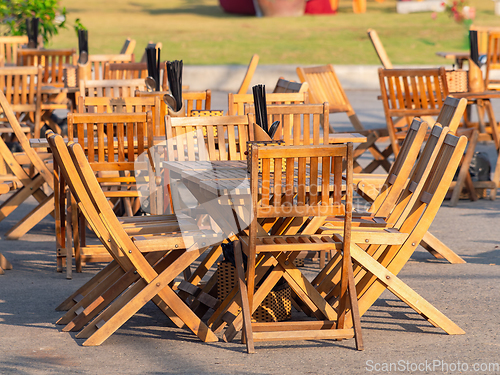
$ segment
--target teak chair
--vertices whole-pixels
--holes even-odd
[[[163,127],[160,114],[165,112],[166,104],[158,97],[150,96],[152,97],[121,97],[117,98],[109,97],[79,97],[77,101],[77,113],[122,113],[145,112],[151,111],[153,116],[154,135],[157,136],[162,135],[163,131]]]
[[[367,150],[373,155],[374,159],[369,165],[362,169],[359,165],[355,165],[355,172],[364,172],[371,173],[380,166],[388,171],[390,167],[388,159],[392,152],[390,148],[381,151],[375,142],[382,141],[389,135],[386,129],[365,130],[349,101],[336,75],[333,65],[329,64],[327,65],[307,68],[297,67],[297,73],[301,82],[307,82],[309,85],[309,99],[311,103],[320,103],[329,102],[330,113],[346,113],[355,131],[367,136],[367,142],[357,146],[354,152],[356,158],[363,154]]]
[[[355,130],[360,131],[364,129],[349,101],[338,79],[334,70],[333,65],[329,64],[324,66],[312,67],[307,68],[297,67],[297,74],[301,82],[307,82],[309,85],[309,99],[311,103],[321,103],[328,102],[330,107],[330,113],[336,113],[345,112],[349,118]]]
[[[235,116],[190,117],[175,117],[167,116],[165,119],[165,132],[167,140],[176,138],[177,142],[184,142],[185,146],[174,151],[172,142],[167,142],[169,159],[181,161],[190,160],[196,154],[194,142],[188,141],[189,136],[187,134],[192,133],[195,137],[199,136],[198,131],[201,130],[201,135],[203,142],[198,143],[205,146],[208,154],[204,160],[246,160],[246,142],[254,140],[253,123],[253,115]]]
[[[309,102],[307,92],[299,92],[295,93],[270,93],[266,94],[266,104],[304,104]],[[253,94],[238,94],[228,93],[228,115],[240,115],[244,113],[244,109],[245,105],[254,103],[254,99]]]
[[[253,141],[253,114],[242,116],[187,117],[174,117],[166,116],[165,121],[165,132],[167,140],[166,155],[166,161],[235,161],[246,160],[245,154],[247,141]],[[170,198],[170,202],[165,198],[165,204],[171,203],[171,207],[177,207],[177,211],[186,208],[178,194],[178,187],[181,183],[180,178],[167,171],[162,179],[169,182],[165,196]],[[221,247],[214,247],[206,257],[196,271],[187,280],[196,285],[215,262],[222,253]],[[202,291],[209,294],[215,291],[217,287],[217,277],[216,272],[203,287]],[[206,200],[202,197],[196,197],[199,202]],[[195,300],[192,305],[194,309],[198,304]]]
[[[18,65],[27,66],[36,66],[41,65],[43,69],[42,79],[41,84],[57,87],[64,87],[65,85],[63,78],[64,76],[64,68],[76,65],[76,58],[75,49],[57,50],[20,49],[19,48],[17,57]]]
[[[462,334],[465,332],[395,276],[408,260],[429,228],[445,196],[464,151],[467,141],[465,136],[459,138],[449,133],[448,129],[444,129],[439,138],[434,137],[433,144],[426,146],[413,170],[407,185],[394,208],[387,219],[387,223],[393,223],[390,230],[394,243],[390,244],[374,237],[387,230],[388,226],[368,231],[363,228],[353,228],[351,252],[355,265],[356,285],[361,315],[371,306],[384,290],[388,289],[435,326],[441,328],[449,334]],[[312,282],[316,288],[328,301],[338,293],[339,288],[331,274],[339,274],[339,260],[333,259]],[[326,274],[331,276],[325,280]]]
[[[5,95],[7,100],[10,104],[12,110],[16,114],[16,118],[27,127],[22,129],[26,132],[33,132],[36,137],[40,135],[41,123],[41,85],[36,83],[41,81],[42,71],[42,67],[5,67],[0,69],[0,89]],[[8,121],[4,118],[0,117],[0,124],[4,121]],[[2,129],[1,131],[12,131],[8,125],[8,129]]]
[[[62,272],[62,267],[65,260],[67,261],[67,277],[71,278],[71,263],[68,262],[74,251],[76,271],[81,273],[83,264],[98,261],[108,260],[109,258],[103,247],[86,246],[85,231],[78,228],[79,219],[75,207],[75,212],[70,211],[66,212],[64,203],[66,198],[65,185],[64,181],[56,181],[57,193],[59,197],[56,201],[56,232],[57,254],[57,269]],[[115,98],[99,97],[85,98],[81,97],[78,101],[78,113],[131,113],[152,112],[153,116],[153,126],[159,123],[157,107],[161,105],[158,98]],[[131,214],[134,210],[128,200],[122,201],[115,197],[115,207],[121,203]],[[73,234],[73,243],[75,247],[74,250],[70,241],[66,239],[66,231],[71,225],[71,230],[68,235]],[[80,236],[80,238],[75,238],[75,236]],[[71,135],[73,138],[76,134]],[[130,223],[129,219],[126,223]]]
[[[31,147],[28,139],[23,129],[20,125],[12,109],[3,92],[0,89],[0,107],[25,153],[16,155],[11,152],[2,140],[0,143],[0,153],[8,166],[12,174],[7,177],[8,181],[20,182],[18,186],[22,186],[0,206],[0,221],[4,219],[32,195],[39,204],[33,209],[22,219],[5,234],[6,238],[11,239],[18,239],[30,230],[35,225],[48,215],[52,213],[54,209],[54,193],[48,195],[41,189],[42,185],[46,183],[52,189],[54,188],[52,172],[48,167],[44,161],[48,156],[48,154],[38,153]],[[30,176],[23,167],[23,165],[32,165],[36,172],[34,176]]]
[[[77,141],[85,150],[90,164],[95,173],[99,173],[103,177],[98,177],[98,181],[106,186],[105,196],[110,197],[138,197],[140,193],[136,188],[133,172],[135,171],[135,163],[137,156],[142,154],[153,146],[153,132],[152,113],[100,113],[96,114],[88,113],[78,114],[72,113],[68,114],[68,138],[71,142],[77,134]],[[134,216],[129,206],[127,210],[128,216]],[[120,173],[120,176],[104,176],[111,173]]]
[[[234,320],[224,334],[225,341],[231,340],[242,322],[248,351],[253,352],[253,341],[284,340],[338,339],[355,338],[357,350],[363,350],[363,346],[350,253],[350,227],[352,208],[352,144],[342,145],[302,146],[251,146],[251,210],[253,214],[248,234],[241,233],[240,239],[248,255],[248,268],[246,285],[240,251],[236,248],[239,291],[243,313]],[[292,263],[299,253],[305,250],[327,251],[336,250],[342,253],[341,295],[337,309],[332,309]],[[281,278],[285,279],[292,290],[314,313],[319,322],[301,321],[270,323],[251,323],[251,315]],[[330,215],[346,215],[342,243],[330,236],[299,235],[285,236],[271,236],[258,228],[259,218],[315,216]],[[347,166],[346,173],[349,187],[343,204],[342,200],[342,162]],[[270,267],[262,265],[271,261],[275,264],[254,294],[255,283]],[[355,329],[346,329],[345,324],[348,305]],[[270,171],[270,163],[274,164],[274,175]],[[259,173],[259,161],[262,165],[262,173]],[[333,198],[329,195],[333,183]],[[298,162],[298,172],[294,169]],[[296,171],[298,178],[294,178]]]
[[[17,51],[21,48],[27,46],[29,41],[27,36],[0,36],[0,67],[7,66],[17,66]]]
[[[105,65],[108,63],[128,63],[134,61],[134,54],[98,54],[96,55],[88,55],[88,61],[84,64],[79,64],[78,69],[78,74],[79,80],[99,80],[106,79],[105,72]]]
[[[399,151],[399,141],[405,137],[405,130],[415,116],[423,117],[428,116],[438,116],[446,98],[449,95],[446,78],[445,69],[441,68],[421,69],[379,69],[379,77],[382,101],[393,152],[396,156]],[[407,120],[396,122],[395,118],[403,118]]]
[[[378,36],[378,33],[373,29],[368,29],[367,33],[369,38],[373,45],[382,65],[385,69],[393,69],[393,66],[385,50],[385,49]]]
[[[485,86],[485,90],[500,90],[500,80],[492,78],[492,72],[500,70],[500,31],[490,31],[488,35],[487,62],[486,63]]]
[[[146,87],[144,79],[132,79],[130,80],[80,80],[79,96],[90,97],[134,97],[136,90],[145,90]]]
[[[239,94],[245,94],[247,93],[250,86],[251,82],[259,61],[259,55],[255,54],[254,54],[251,59],[249,63],[248,67],[243,80],[237,92]]]
[[[354,260],[368,272],[357,275],[357,288],[361,315],[365,312],[375,301],[383,290],[388,289],[435,326],[441,328],[449,334],[461,334],[465,332],[395,276],[405,264],[428,229],[442,202],[461,158],[466,145],[466,138],[447,134],[435,160],[432,164],[427,176],[415,189],[408,186],[404,193],[402,202],[404,207],[405,200],[414,202],[403,209],[407,212],[396,225],[400,233],[407,233],[407,237],[401,245],[393,245],[371,246],[365,251],[354,245],[352,249],[352,255]]]
[[[63,168],[62,172],[78,202],[80,208],[105,247],[114,258],[113,267],[117,265],[121,270],[121,274],[118,270],[107,275],[110,279],[115,272],[114,280],[96,283],[96,290],[99,284],[106,284],[110,289],[101,293],[97,289],[95,294],[96,302],[90,309],[103,302],[109,306],[78,334],[76,338],[86,338],[84,346],[100,345],[104,341],[151,299],[156,305],[179,326],[186,325],[203,341],[212,342],[218,340],[211,330],[190,310],[171,288],[169,284],[181,271],[195,260],[206,248],[198,247],[197,242],[211,235],[209,230],[202,234],[198,231],[159,237],[140,238],[132,239],[125,233],[102,193],[80,145],[72,143],[67,150],[61,137],[53,135],[49,140],[51,147]],[[114,298],[108,299],[113,288],[123,288],[123,283],[130,287],[125,289]]]
[[[421,153],[418,162],[420,166],[429,166],[434,157],[431,153],[439,148],[449,128],[444,131],[438,123],[433,127],[426,142],[424,150],[421,152],[421,146],[426,136],[427,124],[420,119],[415,118],[408,131],[399,153],[389,173],[382,183],[373,183],[379,177],[368,174],[354,176],[354,180],[357,185],[357,192],[371,204],[366,213],[355,213],[355,217],[363,217],[358,224],[362,227],[369,224],[380,226],[384,219],[386,223],[392,222],[388,218],[394,209],[408,183],[409,177],[414,168],[416,158]],[[421,245],[437,258],[443,258],[452,263],[466,263],[463,259],[445,245],[428,231],[424,236]],[[411,183],[418,183],[414,179]],[[369,221],[365,221],[368,216]]]

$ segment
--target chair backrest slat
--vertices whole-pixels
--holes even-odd
[[[0,36],[0,67],[5,66],[13,66],[17,65],[17,51],[28,44],[29,41],[28,36]]]
[[[43,69],[42,84],[46,84],[57,87],[64,87],[64,67],[73,67],[76,63],[76,58],[75,49],[57,50],[19,49],[17,52],[18,65],[27,66],[35,66],[42,65]]]
[[[253,115],[250,114],[245,116],[225,116],[203,117],[177,117],[165,116],[165,132],[167,139],[168,160],[188,161],[203,160],[246,160],[246,149],[247,141],[252,141],[253,137],[250,132],[250,127],[253,122]]]
[[[382,43],[379,38],[378,33],[373,29],[368,29],[367,34],[371,41],[380,60],[380,61],[385,69],[391,69],[394,67],[393,66],[388,56]]]
[[[79,95],[86,97],[111,97],[115,98],[122,97],[134,97],[137,90],[145,90],[146,87],[144,79],[132,79],[130,80],[80,80],[80,90]]]
[[[251,145],[251,173],[252,205],[255,215],[255,219],[278,217],[298,217],[344,215],[346,207],[342,201],[342,164],[347,165],[346,174],[352,178],[352,143],[345,145],[295,146],[264,146],[256,144]],[[277,195],[281,195],[281,199],[275,199]]]
[[[138,155],[142,154],[152,142],[152,136],[147,129],[152,129],[152,115],[150,111],[146,113],[113,113],[93,114],[89,113],[79,114],[68,113],[68,138],[72,142],[76,130],[78,137],[77,141],[86,151],[88,159],[94,171],[135,171],[134,163]]]

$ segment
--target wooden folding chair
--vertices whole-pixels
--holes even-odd
[[[203,341],[212,342],[218,340],[211,330],[187,307],[171,288],[169,284],[182,270],[193,262],[207,247],[198,247],[198,241],[204,241],[213,237],[209,230],[204,233],[194,230],[188,233],[172,234],[166,236],[131,239],[124,231],[108,204],[80,145],[72,143],[67,150],[61,137],[55,136],[50,142],[56,156],[60,159],[59,163],[80,208],[103,244],[115,260],[109,269],[108,278],[97,284],[104,284],[110,289],[97,291],[94,306],[87,307],[91,314],[96,305],[103,304],[109,306],[97,316],[76,337],[85,339],[84,346],[100,345],[104,341],[149,301],[153,300],[158,307],[178,325],[185,325]],[[121,269],[121,274],[111,269],[116,266]],[[114,293],[114,298],[108,298]]]
[[[70,66],[75,66],[77,61],[76,56],[75,49],[58,50],[19,49],[17,57],[18,65],[27,66],[36,66],[41,65],[43,69],[42,80],[42,84],[60,88],[64,87],[63,73],[65,67]]]
[[[66,211],[66,194],[64,181],[59,181],[57,172],[55,184],[58,197],[56,201],[56,227],[57,267],[58,271],[62,271],[62,267],[65,260],[67,261],[67,277],[71,279],[71,262],[68,261],[74,252],[76,259],[75,265],[77,272],[81,272],[83,264],[92,262],[110,260],[103,247],[86,246],[85,233],[82,223],[78,217],[76,208],[73,210]],[[119,98],[97,97],[81,97],[78,101],[78,113],[138,113],[150,111],[153,115],[153,128],[157,130],[160,125],[156,126],[160,121],[158,117],[159,112],[157,108],[162,105],[158,98],[139,98],[133,97]],[[133,212],[135,209],[127,197],[125,201],[120,201],[120,198],[112,197],[115,206],[122,205]],[[73,241],[67,240],[66,235],[66,229],[70,229],[69,235],[73,235]],[[72,124],[71,138],[78,137]],[[142,226],[137,225],[136,228],[142,227],[148,223],[141,219]],[[127,224],[131,224],[131,220],[127,220]],[[140,230],[144,233],[144,228]],[[75,247],[73,250],[73,243]]]
[[[387,54],[383,45],[380,40],[376,31],[375,30],[370,28],[367,32],[369,38],[373,45],[382,65],[385,69],[393,69],[393,66]]]
[[[427,118],[431,117],[427,122],[434,123],[432,118],[441,114],[445,117],[446,113],[441,111],[443,107],[448,107],[450,112],[455,110],[454,106],[462,108],[466,105],[465,101],[460,102],[456,100],[448,99],[448,105],[444,106],[449,93],[448,92],[445,69],[441,67],[429,69],[393,69],[389,70],[379,69],[379,76],[383,105],[392,146],[396,156],[399,151],[399,143],[404,137],[408,121],[415,116]],[[460,168],[459,176],[456,183],[452,184],[453,191],[451,204],[456,205],[464,185],[471,195],[472,200],[476,200],[475,190],[468,169],[477,143],[478,133],[473,129],[469,129],[466,134],[470,141],[467,151]],[[464,110],[458,110],[448,124],[442,118],[438,121],[443,121],[443,125],[449,126],[452,132],[456,132]]]
[[[308,96],[307,92],[300,92],[295,93],[270,93],[266,94],[266,104],[304,104],[309,103]],[[228,115],[232,116],[235,115],[240,115],[244,113],[245,104],[246,105],[254,103],[254,99],[253,94],[238,94],[228,93]]]
[[[39,49],[20,49],[18,52],[18,65],[27,66],[37,66],[41,65],[43,70],[42,78],[39,82],[42,86],[42,119],[46,125],[55,131],[60,131],[57,125],[51,118],[53,111],[59,109],[68,109],[67,84],[65,72],[69,69],[76,69],[76,56],[75,49],[51,50]],[[35,134],[36,137],[40,137],[40,134]]]
[[[227,329],[224,335],[225,340],[230,341],[243,324],[248,353],[253,352],[253,341],[320,339],[338,339],[355,338],[357,350],[363,350],[362,336],[349,251],[352,202],[352,187],[347,189],[345,203],[342,203],[342,164],[348,165],[346,171],[348,183],[352,182],[352,144],[342,145],[300,146],[267,146],[251,145],[251,210],[253,214],[248,234],[241,233],[240,239],[248,255],[248,267],[246,283],[240,254],[237,269],[239,284],[239,291],[243,313],[237,317]],[[333,250],[342,251],[342,293],[336,310],[330,307],[292,263],[299,253],[304,250],[329,251]],[[302,302],[310,308],[319,322],[301,321],[270,323],[251,323],[251,315],[282,277]],[[346,215],[342,243],[330,237],[309,235],[271,236],[264,230],[259,229],[258,218],[314,216],[322,217],[326,215]],[[355,329],[346,329],[345,323],[348,305]],[[262,282],[254,294],[255,284],[260,278]],[[269,269],[269,264],[274,264],[266,278],[262,277]],[[274,164],[274,174],[270,172],[270,164]],[[333,184],[333,198],[330,197],[330,188]],[[260,174],[259,161],[263,167]],[[298,162],[298,171],[294,164]],[[236,247],[235,253],[240,253]]]
[[[43,192],[41,188],[43,184],[47,183],[50,188],[54,189],[52,172],[48,167],[43,160],[49,157],[49,154],[38,153],[30,146],[29,141],[23,129],[20,125],[12,109],[3,92],[0,89],[0,107],[11,126],[12,130],[24,151],[24,153],[17,156],[10,151],[2,140],[0,143],[0,152],[5,162],[13,175],[6,178],[10,181],[18,182],[21,187],[0,206],[0,221],[4,219],[18,207],[27,199],[32,195],[39,204],[5,234],[6,238],[11,239],[18,239],[54,210],[54,197],[53,193],[48,195]],[[22,165],[32,165],[36,172],[34,176],[30,176]]]
[[[394,154],[397,155],[399,151],[399,142],[404,138],[406,129],[414,117],[438,116],[446,98],[449,95],[445,71],[443,67],[427,69],[426,68],[418,69],[379,69],[379,77],[381,92],[381,97],[392,147]],[[400,118],[406,119],[403,121],[395,121]]]
[[[367,230],[361,227],[352,229],[351,254],[354,261],[356,286],[360,309],[360,314],[364,314],[376,300],[384,290],[388,289],[435,326],[441,328],[449,334],[464,334],[460,328],[405,284],[396,276],[410,257],[427,232],[444,198],[464,152],[467,140],[464,136],[459,138],[449,133],[446,128],[433,147],[426,146],[418,163],[413,170],[407,185],[387,219],[387,223],[392,223],[390,231],[387,226],[378,229],[374,228]],[[340,290],[338,283],[340,272],[340,260],[333,256],[329,263],[312,282],[318,291],[329,301],[334,301]],[[375,238],[382,234],[393,243]],[[331,233],[329,230],[322,233]]]
[[[485,86],[485,90],[500,90],[500,80],[492,78],[492,72],[500,70],[500,31],[490,31],[488,35],[487,62],[486,63]]]
[[[99,80],[106,79],[105,72],[105,67],[106,63],[129,63],[134,61],[134,54],[97,54],[95,55],[88,55],[88,61],[84,64],[78,64],[78,76],[79,80]]]
[[[246,160],[246,142],[254,140],[253,129],[254,118],[252,114],[243,116],[186,117],[166,117],[165,122],[167,143],[166,160],[171,161],[241,161]],[[171,207],[180,208],[187,209],[178,195],[179,186],[182,184],[179,178],[166,170],[163,181],[171,181],[165,192],[167,196],[164,200],[165,205],[170,202]],[[212,248],[195,272],[186,279],[191,283],[196,285],[222,254],[222,249],[218,246]],[[202,291],[208,294],[215,292],[217,287],[217,272],[215,272],[203,287]],[[206,308],[200,305],[196,298],[191,305],[200,317],[206,312]],[[199,221],[205,216],[202,211],[197,217]],[[185,146],[178,147],[181,143]]]
[[[146,112],[151,111],[153,116],[153,121],[154,135],[157,136],[162,135],[164,128],[161,114],[166,112],[166,104],[158,97],[150,96],[152,97],[121,97],[117,98],[109,97],[82,97],[78,98],[77,103],[78,104],[77,111],[79,113],[123,113]]]
[[[355,112],[336,75],[333,65],[329,64],[327,65],[307,68],[297,67],[297,73],[301,82],[306,82],[310,85],[308,92],[311,103],[321,103],[328,102],[330,113],[346,113],[355,131],[367,136],[367,142],[357,146],[354,152],[355,160],[367,150],[373,155],[374,159],[370,164],[363,169],[359,166],[355,167],[355,172],[362,172],[371,173],[380,166],[387,171],[391,168],[388,159],[392,153],[391,149],[380,150],[376,143],[384,140],[388,135],[387,129],[365,130]]]
[[[113,208],[123,210],[127,216],[133,216],[140,206],[137,198],[142,197],[135,175],[135,163],[138,156],[148,151],[153,145],[153,133],[152,113],[100,113],[68,114],[68,138],[71,142],[76,135],[78,143],[85,148],[89,162],[96,174],[106,197],[114,200],[117,205]],[[73,201],[71,209],[74,221],[73,230],[74,245],[67,237],[64,248],[62,244],[62,235],[58,250],[58,269],[62,267],[62,258],[68,258],[69,251],[74,248],[76,268],[77,272],[81,272],[82,262],[87,256],[93,258],[100,249],[95,249],[91,246],[87,247],[84,241],[85,237],[79,235],[78,222],[77,209]],[[65,220],[65,213],[63,205],[59,206],[61,225]],[[153,213],[157,207],[154,193],[151,198]],[[130,201],[135,198],[136,204]],[[149,181],[154,184],[154,178]],[[67,264],[70,259],[66,259]]]
[[[41,81],[42,71],[42,67],[6,67],[0,69],[0,89],[5,95],[7,100],[20,123],[24,124],[23,131],[29,133],[34,132],[35,137],[40,134],[41,124],[41,85],[36,83]],[[0,132],[12,132],[10,125],[5,128],[1,128]],[[0,124],[8,119],[0,117]]]
[[[25,36],[0,36],[0,67],[7,66],[17,66],[17,51],[21,48],[26,47],[29,41],[28,36],[24,35]]]
[[[136,90],[145,90],[146,87],[144,79],[133,79],[129,80],[80,80],[79,92],[79,96],[90,97],[134,97]]]
[[[249,63],[248,67],[241,85],[237,92],[239,94],[245,94],[247,93],[259,61],[259,55],[255,54],[254,54],[251,59]]]
[[[360,131],[364,130],[341,85],[334,70],[333,65],[329,64],[324,66],[312,67],[307,68],[297,67],[297,74],[301,82],[307,82],[309,85],[309,100],[313,103],[318,104],[328,102],[330,109],[330,113],[336,113],[345,112],[349,118],[355,130]]]
[[[421,151],[421,146],[426,136],[427,124],[419,119],[415,118],[410,127],[396,159],[383,183],[375,182],[377,177],[369,174],[355,175],[354,180],[357,185],[357,193],[372,204],[367,210],[368,215],[362,212],[355,213],[355,217],[363,217],[358,224],[365,227],[369,223],[379,227],[383,218],[387,224],[392,219],[387,219],[395,208],[407,183],[417,184],[416,180],[408,182],[410,173],[415,168],[417,155],[421,152],[418,165],[422,166],[429,165],[432,161],[432,153],[434,149],[438,149],[449,129],[448,127],[443,133],[441,125],[435,125],[432,129],[423,151]],[[420,244],[436,258],[443,258],[452,263],[466,263],[463,259],[445,245],[431,233],[427,231]],[[365,220],[368,218],[378,218],[371,222]],[[352,225],[358,225],[357,221]]]
[[[284,78],[280,77],[277,82],[275,88],[274,87],[273,93],[288,93],[307,92],[309,86],[307,82],[305,82],[301,83],[292,81],[285,80]]]

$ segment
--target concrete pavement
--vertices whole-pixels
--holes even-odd
[[[500,236],[499,225],[500,201],[482,200],[476,202],[460,201],[456,208],[444,203],[431,227],[431,231],[466,260],[468,264],[452,265],[436,259],[420,247],[399,274],[400,278],[466,331],[465,335],[449,336],[426,321],[389,292],[385,293],[361,319],[365,343],[365,352],[356,352],[353,340],[340,341],[269,342],[256,344],[257,354],[248,356],[238,339],[231,343],[220,342],[211,344],[202,343],[190,333],[177,328],[150,302],[100,347],[83,347],[73,333],[60,332],[62,327],[53,324],[63,314],[54,310],[59,303],[90,278],[102,265],[86,265],[82,274],[74,274],[73,280],[66,280],[64,274],[55,272],[54,222],[49,216],[19,241],[8,241],[1,236],[35,204],[33,200],[0,223],[0,252],[12,262],[14,269],[0,276],[0,374],[258,374],[328,374],[409,373],[443,374],[468,373],[499,374],[500,274]],[[377,91],[368,89],[346,92],[361,120],[368,128],[383,126],[384,120],[381,103],[376,100]],[[337,130],[351,130],[346,116],[336,115],[331,120]],[[224,92],[214,91],[213,109],[226,108]],[[492,144],[479,145],[494,158]],[[312,275],[317,264],[306,263],[306,270]]]

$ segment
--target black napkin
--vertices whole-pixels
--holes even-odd
[[[182,108],[182,81],[183,61],[176,60],[174,61],[167,61],[166,66],[169,87],[172,95],[176,101],[177,107],[175,110],[178,111]]]
[[[31,48],[37,48],[38,46],[38,42],[39,22],[39,18],[34,17],[30,19],[26,19],[26,27],[28,38],[29,39],[28,46]]]
[[[78,63],[83,64],[87,63],[88,59],[88,30],[80,29],[78,29],[78,38],[79,58]]]

